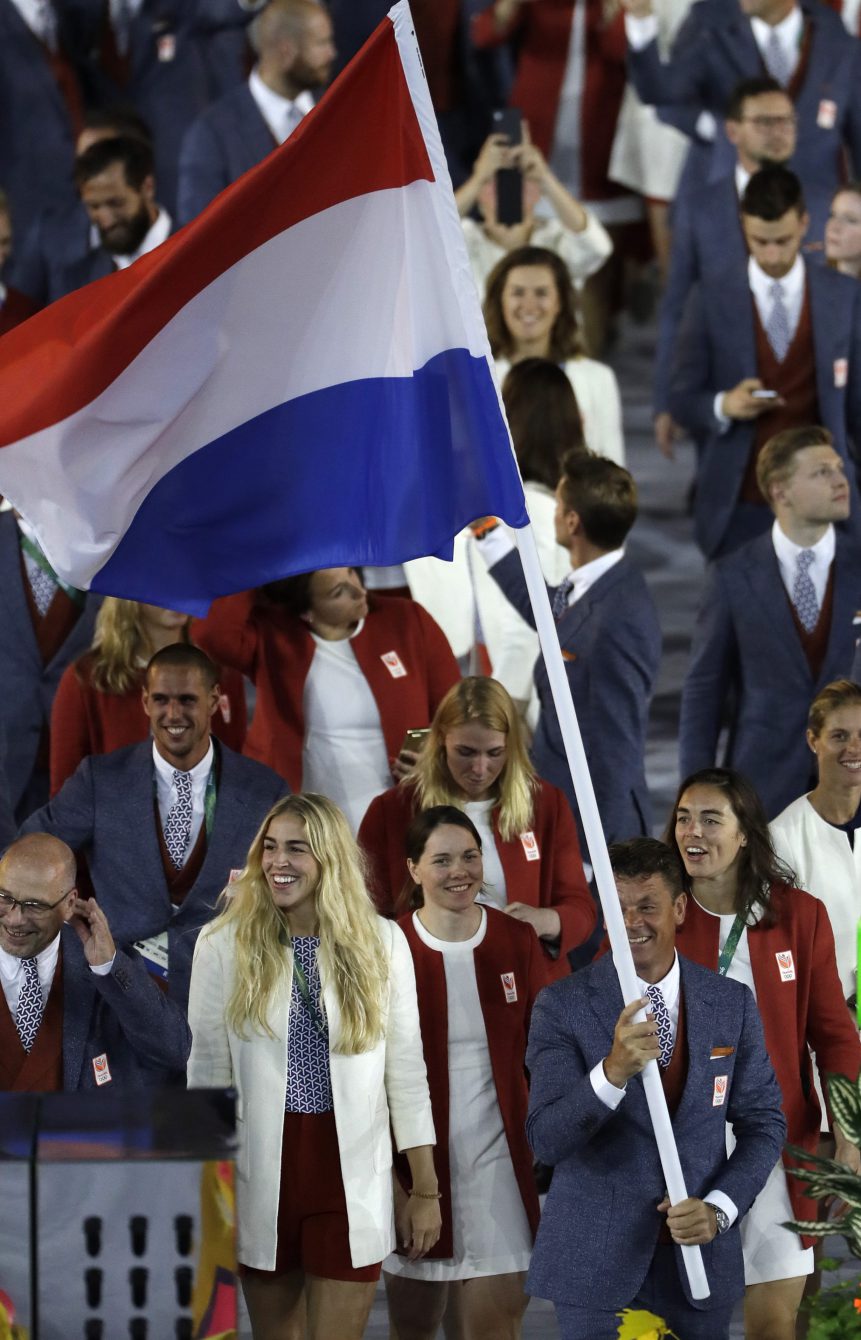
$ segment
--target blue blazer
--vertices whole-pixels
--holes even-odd
[[[179,160],[178,221],[181,225],[191,220],[224,189],[265,158],[276,146],[274,138],[259,111],[246,81],[231,90],[215,102],[193,122],[184,137]]]
[[[731,712],[726,764],[746,774],[756,787],[770,820],[814,783],[815,761],[804,738],[811,699],[829,682],[845,675],[853,659],[861,601],[861,546],[838,534],[834,565],[833,613],[826,653],[819,677],[813,678],[795,627],[769,532],[746,544],[713,565],[708,574],[695,629],[690,664],[682,692],[679,733],[681,775],[716,764],[719,733],[726,713]]]
[[[735,421],[721,434],[714,416],[714,396],[757,374],[753,300],[744,263],[704,277],[688,296],[677,344],[670,383],[669,408],[675,419],[705,444],[700,460],[694,515],[696,540],[708,558],[717,552],[736,506],[755,435],[755,423]],[[818,264],[805,263],[814,341],[816,381],[821,423],[833,433],[835,448],[846,461],[852,500],[852,514],[847,526],[852,533],[861,534],[861,516],[853,456],[861,445],[861,284]],[[837,360],[847,360],[848,374],[845,387],[835,385]]]
[[[59,292],[55,273],[86,256],[92,245],[92,230],[89,217],[80,199],[76,197],[62,207],[41,211],[34,220],[22,239],[17,239],[11,265],[9,283],[41,305],[47,305]]]
[[[169,931],[169,994],[185,1010],[193,953],[199,929],[212,918],[218,897],[228,881],[231,869],[241,868],[261,821],[273,803],[290,790],[282,779],[263,765],[242,756],[216,742],[222,764],[214,818],[202,870],[178,909],[173,912],[165,879],[154,812],[154,784],[151,740],[103,755],[87,757],[51,801],[27,820],[20,831],[51,833],[85,856],[97,899],[105,912],[117,943],[126,945]]]
[[[861,682],[861,609],[858,612],[859,617],[854,629],[855,639],[855,653],[850,676],[855,682]]]
[[[60,677],[67,666],[91,646],[96,614],[102,598],[90,596],[77,622],[54,658],[45,666],[42,662],[25,593],[26,578],[22,571],[18,528],[12,512],[0,513],[0,627],[3,631],[0,641],[0,731],[5,734],[5,755],[3,761],[12,809],[17,808],[33,772],[43,731],[49,723],[52,703]]]
[[[611,954],[542,990],[533,1009],[526,1063],[531,1076],[527,1135],[537,1159],[555,1168],[539,1228],[525,1291],[570,1306],[600,1306],[612,1312],[629,1304],[641,1287],[652,1260],[663,1218],[655,1211],[666,1189],[640,1075],[630,1079],[619,1107],[613,1112],[596,1097],[589,1078],[590,1071],[609,1054],[623,1001]],[[672,1123],[689,1196],[698,1197],[719,1189],[737,1205],[740,1220],[701,1249],[711,1291],[709,1299],[690,1303],[704,1310],[731,1302],[744,1293],[744,1274],[738,1226],[780,1156],[786,1130],[780,1091],[766,1051],[760,1017],[749,989],[680,957],[689,1075]],[[725,1104],[713,1106],[714,1080],[719,1075],[729,1079]],[[725,1123],[732,1120],[738,1145],[730,1157],[726,1156]],[[677,1251],[681,1286],[688,1295],[686,1275]],[[712,1049],[732,1047],[731,1054],[711,1059]]]
[[[827,196],[843,181],[843,148],[847,148],[857,168],[861,161],[861,44],[848,34],[838,14],[817,0],[799,0],[812,32],[808,67],[795,105],[798,118],[796,153],[792,164],[809,190]],[[732,91],[740,80],[764,74],[764,67],[748,20],[735,0],[698,0],[679,29],[668,64],[661,63],[656,41],[628,57],[630,75],[637,92],[645,103],[690,104],[711,112],[721,123]],[[821,103],[834,103],[834,126],[819,124]],[[733,153],[722,132],[714,151],[726,161]]]
[[[97,1089],[92,1060],[106,1054],[112,1082],[101,1086],[106,1090],[142,1088],[182,1078],[191,1046],[191,1034],[183,1011],[156,986],[137,956],[118,950],[110,974],[100,976],[91,971],[74,928],[62,927],[63,1014],[63,1078],[65,1091]]]
[[[606,839],[610,842],[650,832],[652,819],[644,768],[645,744],[649,706],[660,662],[661,634],[656,610],[644,578],[626,557],[597,580],[557,623],[567,676],[577,714]],[[534,675],[541,711],[532,746],[532,759],[540,776],[563,790],[578,821],[581,844],[585,841],[543,657],[537,660]],[[514,550],[489,570],[510,602],[531,626],[535,626],[519,556]],[[551,602],[555,588],[549,588]]]
[[[42,46],[25,23],[12,0],[0,0],[0,182],[9,197],[14,228],[20,239],[40,209],[67,204],[75,195],[71,177],[74,153],[72,130],[68,111]],[[63,43],[67,36],[63,5],[58,5],[58,34]]]

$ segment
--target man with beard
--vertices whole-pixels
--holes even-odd
[[[146,141],[130,136],[121,136],[95,142],[75,162],[74,179],[83,204],[101,243],[78,260],[58,269],[53,278],[51,296],[53,300],[117,270],[125,268],[166,240],[172,229],[171,217],[157,203],[152,149]]]
[[[213,103],[190,127],[184,139],[180,156],[178,196],[179,221],[184,224],[196,216],[215,196],[285,141],[314,104],[314,92],[329,82],[336,53],[331,19],[325,6],[315,0],[270,0],[250,24],[247,36],[258,60],[247,81]]]

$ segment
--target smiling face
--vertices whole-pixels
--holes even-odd
[[[818,736],[808,729],[807,740],[817,759],[820,783],[830,788],[861,790],[861,706],[845,705],[828,714]]]
[[[271,819],[264,838],[261,864],[262,870],[276,906],[298,925],[311,925],[315,919],[315,900],[320,878],[320,865],[312,854],[303,820],[295,814],[286,813]]]
[[[861,266],[861,195],[853,191],[844,191],[837,194],[833,201],[825,232],[825,245],[827,260],[838,264],[842,262],[855,266]]]
[[[74,870],[70,873],[67,861],[36,861],[28,858],[25,847],[15,846],[0,862],[0,891],[22,903],[32,903],[34,907],[0,906],[0,947],[16,958],[29,958],[37,955],[53,941],[64,923],[72,916],[76,894],[74,886]]]
[[[694,785],[682,794],[676,813],[675,824],[676,841],[687,872],[692,879],[721,877],[731,870],[738,862],[741,849],[747,845],[747,838],[742,831],[728,798],[716,787],[705,785]]]
[[[442,824],[429,835],[419,861],[407,861],[410,877],[421,888],[425,904],[444,912],[464,912],[472,906],[483,882],[483,866],[481,852],[472,835],[467,829],[453,824]]]
[[[639,879],[616,877],[616,885],[636,973],[644,981],[652,983],[662,980],[670,969],[674,959],[676,930],[684,920],[687,897],[683,892],[675,900],[664,878],[658,874]]]
[[[145,712],[149,718],[154,741],[160,755],[173,767],[183,771],[189,770],[203,759],[209,747],[211,717],[218,706],[218,686],[209,689],[200,670],[196,667],[174,666],[154,666],[150,671],[142,697]]]
[[[495,793],[495,786],[505,767],[507,756],[507,737],[505,733],[489,729],[477,721],[471,721],[445,732],[444,742],[446,762],[456,792],[472,801],[482,800]]]
[[[506,277],[501,296],[502,316],[517,353],[530,352],[545,352],[549,350],[552,330],[561,310],[561,303],[552,269],[543,265],[513,266]]]

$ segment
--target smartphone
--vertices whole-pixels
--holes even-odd
[[[763,389],[756,389],[751,392],[751,396],[753,399],[766,401],[774,400],[779,397],[779,393],[773,390]]]
[[[496,172],[496,214],[498,222],[507,225],[517,224],[523,222],[523,177],[519,168],[507,168]],[[519,145],[522,141],[522,114],[516,107],[493,111],[493,133],[505,134],[512,146]]]
[[[426,740],[430,733],[430,727],[426,728],[419,728],[407,730],[401,748],[400,752],[407,751],[419,753],[423,747]]]

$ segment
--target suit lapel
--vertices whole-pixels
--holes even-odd
[[[710,33],[713,39],[723,50],[727,59],[733,67],[739,79],[762,73],[763,65],[758,47],[755,40],[750,22],[735,5],[735,13],[726,24],[711,29]]]
[[[628,570],[627,560],[623,558],[608,571],[601,575],[585,594],[572,605],[559,620],[557,625],[561,645],[565,646],[577,633],[590,616],[596,603],[605,598],[608,593],[618,582],[623,581]]]
[[[850,627],[861,602],[861,566],[856,559],[857,547],[849,545],[838,534],[836,544],[833,571],[833,602],[831,624],[828,637],[827,649],[817,690],[823,686],[829,673],[829,667],[834,666],[838,657],[838,648],[845,638],[846,630]]]
[[[135,861],[137,869],[143,873],[149,887],[159,890],[165,899],[169,901],[157,830],[158,816],[154,778],[153,745],[151,737],[138,746],[130,756],[127,776],[120,779],[127,788],[126,811],[131,820],[130,831],[134,835]]]
[[[23,586],[24,577],[20,573],[21,563],[18,527],[12,512],[0,517],[0,572],[7,574],[7,579],[0,583],[0,607],[6,607],[8,623],[4,620],[6,636],[15,637],[26,649],[28,656],[42,673],[42,662]]]
[[[751,546],[751,561],[747,566],[744,575],[757,606],[760,616],[774,628],[777,636],[777,643],[794,664],[797,671],[810,680],[809,666],[793,620],[770,534],[769,533],[756,542],[756,553],[754,559],[754,546]]]
[[[701,1102],[703,1094],[709,1092],[711,1083],[709,1061],[713,1038],[716,1001],[712,984],[696,973],[696,984],[690,983],[691,973],[689,965],[683,956],[679,955],[685,1015],[685,1025],[688,1053],[688,1072],[684,1090],[673,1121],[683,1124],[686,1106]]]
[[[815,341],[815,370],[821,422],[833,428],[840,413],[838,406],[843,404],[845,392],[838,391],[834,384],[834,353],[841,351],[848,355],[850,342],[846,328],[846,304],[835,305],[835,292],[828,273],[820,274],[817,266],[805,262],[806,282],[810,303],[811,322]],[[845,432],[834,435],[845,442]]]
[[[96,994],[93,978],[75,931],[64,925],[61,938],[63,982],[63,1070],[65,1091],[74,1091],[80,1088],[86,1043],[89,1035]]]
[[[199,875],[185,901],[192,900],[195,886],[209,887],[214,876],[227,882],[231,853],[236,850],[235,836],[247,809],[246,799],[236,776],[236,757],[227,749],[220,749],[218,743],[214,742],[215,749],[220,751],[221,769],[212,830],[207,842],[206,853]]]

